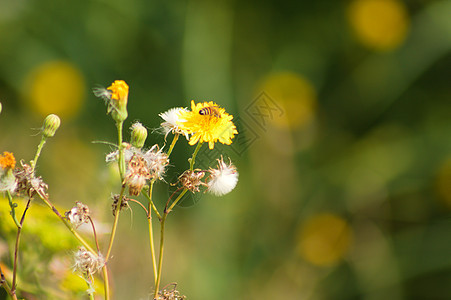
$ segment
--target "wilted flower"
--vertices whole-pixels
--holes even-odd
[[[75,228],[77,228],[84,223],[88,223],[89,222],[90,212],[89,207],[80,202],[76,202],[76,206],[71,209],[71,210],[66,212],[65,215],[73,226]]]
[[[228,165],[224,162],[222,156],[221,159],[218,159],[218,165],[216,169],[209,168],[210,175],[207,181],[208,191],[217,196],[221,196],[226,194],[232,191],[235,187],[238,181],[238,173],[235,167],[230,161]]]
[[[175,133],[181,134],[185,136],[187,140],[189,140],[189,136],[187,131],[183,130],[182,129],[179,124],[179,122],[182,122],[186,120],[181,119],[180,114],[182,112],[188,112],[188,110],[184,108],[178,107],[176,108],[172,108],[167,111],[158,115],[166,122],[161,123],[161,128],[164,134],[165,134],[165,138],[170,133],[177,134]]]
[[[169,163],[169,160],[167,154],[162,151],[157,144],[156,144],[143,154],[144,159],[146,160],[150,175],[152,179],[162,179],[163,176],[165,172],[166,167]]]
[[[113,216],[117,215],[116,214],[117,207],[119,203],[119,196],[118,194],[114,194],[113,196],[112,194],[112,201],[113,199],[112,208]],[[129,207],[128,201],[131,200],[125,196],[122,196],[122,198],[120,210],[124,209]]]
[[[151,176],[145,159],[140,155],[135,154],[127,163],[127,168],[124,182],[129,188],[129,194],[134,196],[139,195],[146,182],[146,180],[151,178]]]
[[[200,180],[205,176],[205,172],[200,170],[186,170],[183,174],[179,176],[178,180],[183,187],[189,190],[194,193],[195,192],[200,192],[199,188],[201,185],[206,186],[206,184]]]
[[[234,135],[238,133],[235,126],[232,121],[233,116],[226,113],[224,109],[219,107],[215,102],[205,102],[196,104],[191,100],[191,111],[179,111],[179,117],[182,121],[177,122],[181,130],[185,131],[192,135],[189,142],[190,145],[194,145],[199,142],[208,142],[210,150],[214,148],[214,143],[218,141],[227,145],[231,144]]]
[[[0,191],[8,191],[12,193],[16,190],[17,184],[16,178],[13,171],[15,166],[16,162],[15,158],[13,154],[9,152],[3,152],[3,155],[0,155]]]
[[[26,164],[21,160],[21,168],[15,170],[15,174],[17,181],[17,190],[16,188],[18,194],[27,194],[31,198],[37,193],[41,197],[47,197],[46,191],[49,186],[43,181],[41,177],[35,177],[33,169],[30,165]]]
[[[96,255],[88,251],[84,247],[80,247],[78,251],[74,254],[74,270],[86,275],[91,276],[105,265],[105,260],[101,254]]]

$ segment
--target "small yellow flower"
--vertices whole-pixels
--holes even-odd
[[[125,106],[127,103],[128,98],[129,86],[122,80],[116,80],[106,89],[112,91],[111,98],[111,99],[119,101],[118,102],[118,106]]]
[[[218,141],[224,144],[230,145],[235,134],[238,133],[235,126],[232,121],[233,116],[225,112],[226,111],[213,102],[194,103],[194,101],[191,101],[191,111],[180,111],[179,116],[182,121],[178,122],[181,129],[193,135],[190,138],[189,144],[193,145],[200,141],[201,142],[208,142],[210,150],[214,148],[214,143]]]
[[[3,155],[0,155],[0,168],[5,169],[14,169],[16,162],[16,161],[13,154],[9,152],[4,152]]]

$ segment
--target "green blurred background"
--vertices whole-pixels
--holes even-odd
[[[119,189],[114,172],[103,161],[112,147],[91,141],[116,141],[115,127],[102,101],[93,96],[90,89],[99,84],[105,87],[118,78],[130,85],[127,128],[137,119],[151,130],[160,126],[158,114],[174,106],[189,106],[189,101],[215,101],[232,115],[240,133],[231,146],[217,145],[212,153],[204,149],[199,156],[200,167],[208,167],[222,154],[231,158],[241,174],[236,190],[220,199],[206,194],[187,197],[168,219],[162,285],[177,281],[179,290],[190,299],[451,299],[451,0],[256,1],[142,1],[98,1],[0,0],[0,101],[4,107],[0,115],[0,151],[13,151],[17,159],[31,160],[39,141],[38,130],[46,114],[57,113],[63,121],[60,129],[45,147],[38,170],[50,187],[51,198],[64,212],[78,200],[90,205],[100,232],[108,233],[112,220],[109,195]],[[145,215],[132,204],[133,211],[123,213],[111,263],[112,283],[116,299],[148,299],[153,287]],[[24,237],[24,255],[21,274],[24,280],[43,281],[44,274],[58,278],[58,262],[76,250],[75,243],[53,248],[41,240],[63,224],[55,225]],[[9,267],[14,234],[4,201],[0,254],[4,269]],[[193,149],[180,139],[171,161],[172,166],[165,180],[171,182],[186,166]],[[156,186],[156,201],[161,207],[169,195],[164,183]],[[165,142],[160,134],[149,136],[146,146]],[[69,285],[45,281],[58,289]],[[37,200],[31,210],[38,211],[42,206]],[[100,238],[105,249],[108,234]],[[29,268],[39,261],[39,268]]]

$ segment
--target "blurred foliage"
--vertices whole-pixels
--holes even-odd
[[[90,141],[116,141],[114,124],[105,114],[105,106],[89,92],[97,84],[106,86],[116,79],[124,79],[130,86],[128,127],[135,119],[152,129],[159,127],[158,113],[175,106],[188,106],[190,100],[205,101],[213,100],[233,114],[240,133],[230,147],[216,147],[214,152],[203,151],[197,161],[208,168],[221,153],[231,157],[241,174],[236,190],[220,200],[202,194],[184,200],[168,221],[163,283],[178,282],[177,288],[190,299],[451,299],[450,219],[451,197],[451,88],[449,83],[451,64],[451,0],[250,1],[84,1],[0,1],[0,103],[0,152],[13,151],[17,159],[31,160],[39,140],[34,134],[47,113],[61,114],[62,127],[46,146],[38,170],[50,187],[49,192],[54,202],[68,210],[77,199],[91,206],[99,226],[108,230],[112,220],[109,193],[118,189],[113,172],[104,164],[104,155],[112,148]],[[111,269],[115,299],[144,298],[151,292],[152,276],[145,217],[139,206],[121,217],[118,239],[112,253]],[[77,248],[73,240],[56,244],[46,233],[51,229],[55,239],[64,241],[64,227],[55,218],[35,216],[33,226],[24,227],[23,259],[40,261],[38,265],[19,264],[26,276],[39,276],[51,263],[51,257],[64,257]],[[1,236],[1,262],[8,266],[14,239],[6,205],[2,199]],[[187,166],[186,158],[193,149],[181,140],[173,153],[173,166]],[[158,204],[166,202],[168,191],[156,185]],[[147,146],[164,142],[163,137],[149,136]],[[166,178],[169,182],[184,170],[177,169]],[[29,212],[39,213],[40,204],[34,203]]]

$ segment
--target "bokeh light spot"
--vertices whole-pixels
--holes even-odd
[[[51,61],[38,66],[30,72],[28,92],[27,98],[32,109],[44,117],[52,113],[56,114],[65,119],[75,117],[79,112],[85,99],[85,83],[82,74],[73,64],[62,61]]]
[[[304,77],[293,72],[278,72],[267,76],[263,81],[259,88],[258,92],[264,91],[276,104],[282,111],[282,115],[270,118],[269,121],[277,127],[287,129],[301,129],[308,125],[314,119],[317,101],[316,96],[316,92],[312,84]]]
[[[347,222],[342,218],[336,215],[328,213],[325,213],[314,216],[308,220],[302,225],[298,242],[298,250],[300,255],[306,260],[313,264],[321,266],[328,266],[333,264],[340,260],[346,254],[350,247],[352,240],[352,234],[351,229]]]
[[[387,51],[392,50],[400,46],[405,39],[408,31],[409,23],[409,19],[405,5],[401,1],[395,0],[355,0],[350,5],[348,11],[349,22],[358,40],[364,45],[369,48],[380,51]]]

